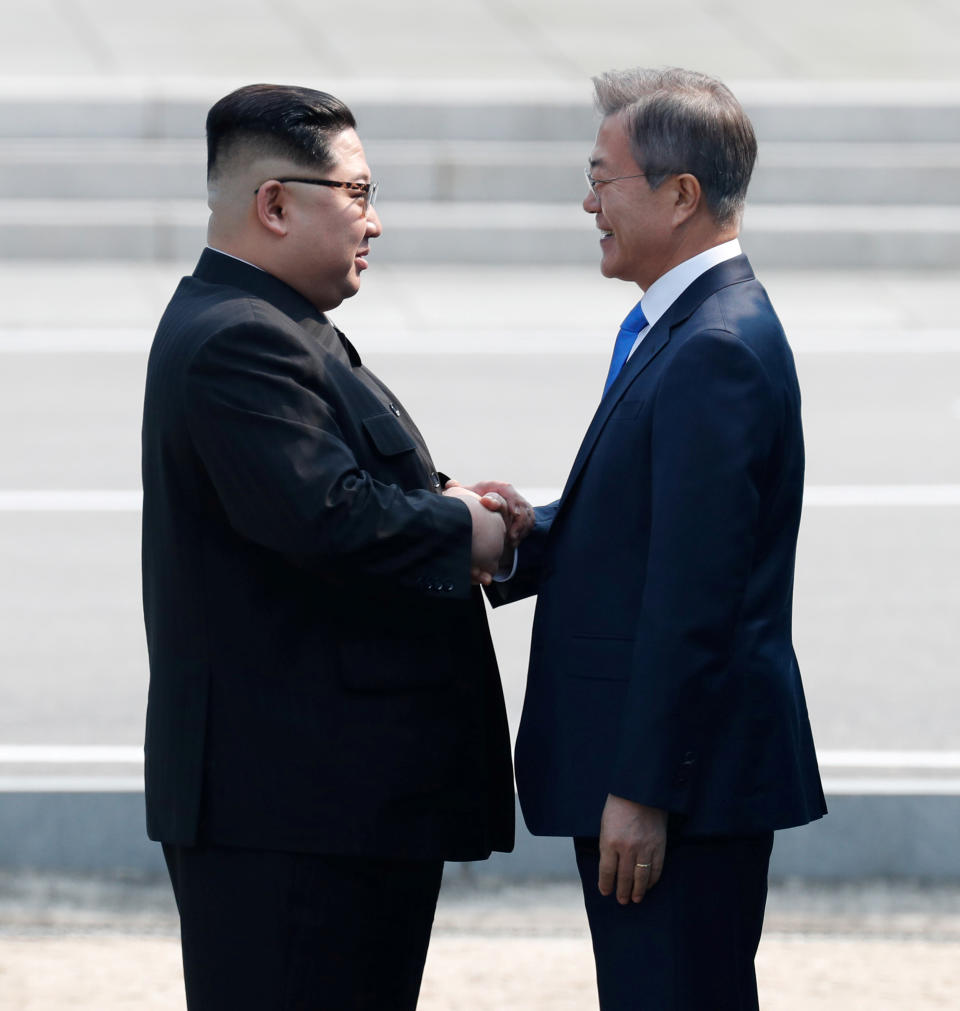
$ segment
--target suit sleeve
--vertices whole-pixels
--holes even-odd
[[[542,569],[546,543],[560,500],[556,500],[548,505],[535,507],[535,525],[528,537],[519,545],[517,570],[511,579],[503,582],[495,582],[485,589],[492,607],[496,607],[524,599],[537,593]]]
[[[191,438],[232,527],[242,536],[293,561],[348,578],[377,577],[382,589],[387,585],[460,597],[470,596],[471,518],[464,504],[426,490],[405,491],[396,485],[382,483],[361,469],[341,430],[337,415],[323,391],[330,377],[317,374],[317,358],[290,333],[258,326],[255,320],[222,330],[206,341],[190,363],[184,390],[186,415]]]
[[[730,699],[730,660],[735,631],[754,556],[763,478],[781,423],[770,381],[755,354],[734,336],[721,331],[696,334],[676,353],[659,385],[654,406],[651,439],[651,530],[647,572],[642,596],[632,674],[621,722],[609,792],[638,802],[682,813],[688,805],[698,763],[710,762],[711,741]]]

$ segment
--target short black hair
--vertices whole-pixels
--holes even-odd
[[[688,172],[698,178],[706,204],[719,226],[735,223],[742,213],[747,190],[757,155],[757,142],[752,125],[737,99],[721,81],[707,75],[678,68],[638,69],[613,71],[594,77],[597,105],[603,116],[622,115],[636,163],[646,173],[648,185],[655,189],[670,175]]]
[[[342,101],[329,94],[304,87],[266,84],[254,84],[239,88],[217,101],[209,111],[206,121],[207,153],[207,177],[211,179],[219,158],[238,141],[257,141],[278,155],[288,157],[297,164],[326,167],[330,160],[330,141],[344,130],[357,127],[351,110]]]

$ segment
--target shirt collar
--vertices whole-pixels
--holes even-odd
[[[739,239],[734,238],[704,251],[682,262],[654,281],[641,297],[640,303],[649,328],[657,322],[689,285],[709,269],[741,254]]]
[[[221,255],[226,256],[259,270],[263,271],[263,269],[255,264],[217,248],[207,244],[206,248]]]

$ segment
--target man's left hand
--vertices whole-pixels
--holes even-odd
[[[602,815],[599,842],[600,861],[598,887],[602,895],[610,895],[615,889],[618,903],[641,902],[645,893],[657,883],[663,870],[666,842],[667,811],[651,807],[609,794]]]

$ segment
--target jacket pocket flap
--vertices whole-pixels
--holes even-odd
[[[385,413],[380,415],[364,418],[362,422],[364,428],[379,453],[385,456],[391,456],[416,449],[415,444],[411,437],[393,415]]]
[[[636,418],[641,414],[646,402],[646,398],[638,399],[622,399],[613,409],[610,414],[610,420],[632,420]]]

